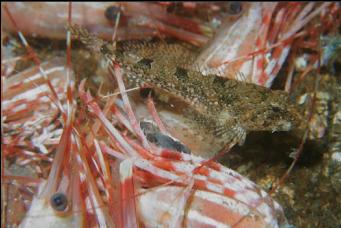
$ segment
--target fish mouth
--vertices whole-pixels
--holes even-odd
[[[291,118],[290,118],[292,126],[292,129],[297,129],[302,127],[304,123],[305,122],[303,118],[304,118],[303,112],[300,108],[296,106],[293,106],[289,108],[291,113]]]
[[[281,126],[277,129],[273,129],[273,133],[275,131],[289,131],[293,128],[293,124],[291,122],[287,121],[281,121],[279,125]]]

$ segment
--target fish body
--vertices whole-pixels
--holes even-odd
[[[267,88],[243,81],[232,80],[215,75],[204,75],[199,71],[199,67],[194,65],[195,54],[189,49],[179,44],[168,44],[164,42],[144,43],[128,42],[117,46],[112,58],[121,65],[125,72],[127,82],[132,86],[143,86],[148,85],[168,93],[179,98],[189,104],[189,109],[186,113],[190,114],[197,122],[213,131],[217,135],[226,138],[226,142],[235,140],[241,144],[244,142],[246,132],[253,131],[287,131],[297,126],[299,122],[299,114],[295,105],[291,103],[288,95],[282,91],[274,91]]]

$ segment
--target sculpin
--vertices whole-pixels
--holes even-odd
[[[295,105],[291,103],[288,95],[282,91],[274,91],[254,84],[223,78],[213,74],[204,76],[194,64],[195,56],[191,50],[180,44],[161,42],[128,41],[117,43],[114,49],[112,44],[103,41],[79,27],[71,27],[72,33],[93,50],[98,51],[111,60],[117,63],[124,69],[126,82],[131,86],[144,86],[148,85],[173,95],[188,103],[190,108],[185,112],[201,126],[205,127],[224,139],[226,143],[236,143],[243,144],[247,131],[287,131],[297,126],[300,120],[300,115]]]

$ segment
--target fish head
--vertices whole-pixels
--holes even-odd
[[[262,94],[262,100],[255,99],[244,107],[245,113],[242,119],[242,123],[249,125],[245,128],[249,130],[264,131],[288,131],[296,128],[300,125],[301,121],[301,114],[299,108],[294,103],[290,101],[290,98],[286,92],[282,91],[275,91],[267,90],[270,91]]]

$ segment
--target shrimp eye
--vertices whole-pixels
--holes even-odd
[[[65,210],[68,206],[68,200],[65,194],[61,193],[54,193],[50,199],[50,203],[53,209],[60,212],[65,211]]]
[[[239,14],[242,10],[242,3],[238,2],[232,2],[228,4],[228,12],[233,15]]]
[[[120,12],[120,7],[115,6],[112,6],[108,7],[105,11],[105,17],[110,21],[115,21],[118,13]]]

